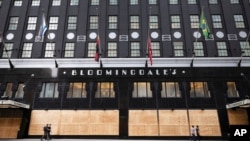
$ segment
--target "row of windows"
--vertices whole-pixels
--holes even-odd
[[[211,96],[207,82],[190,82],[190,97],[193,98],[210,98]],[[181,92],[180,87],[178,82],[162,82],[162,86],[161,97],[164,98],[181,98],[183,94]],[[134,81],[133,86],[132,98],[152,98],[153,96],[152,92],[150,88],[150,83],[148,82],[135,82]],[[114,83],[112,82],[100,82],[102,83],[98,83],[96,92],[95,93],[95,98],[112,98],[116,97],[116,94],[114,88]],[[67,98],[87,98],[86,83],[78,82],[73,82],[71,83],[70,84],[69,89],[67,93]],[[58,87],[58,83],[43,83],[41,92],[40,93],[39,97],[42,98],[58,98],[59,96]],[[234,97],[239,97],[239,95],[235,82],[226,82],[227,86],[227,97],[231,98]],[[24,93],[23,89],[25,84],[21,83],[18,85],[18,89],[15,94],[15,98],[23,98]],[[3,96],[7,96],[12,97],[12,83],[8,83],[5,91],[4,92]]]
[[[13,6],[17,6],[18,7],[22,6],[22,4],[23,0],[15,0],[13,4]],[[60,6],[61,4],[61,0],[52,0],[52,4],[50,5],[55,6]],[[42,0],[32,0],[31,6],[40,6],[40,1]],[[70,4],[71,6],[75,6],[79,5],[79,0],[70,0]],[[90,5],[98,5],[100,4],[100,0],[91,0],[90,3]],[[139,0],[129,0],[129,4],[132,5],[137,5],[139,4]],[[118,5],[118,0],[109,0],[109,5]],[[168,3],[171,4],[179,4],[180,0],[169,0]],[[148,4],[152,4],[153,5],[158,4],[158,1],[156,0],[148,0]],[[196,4],[200,1],[194,0],[188,0],[187,3],[190,4]],[[208,0],[209,4],[218,4],[218,0]],[[233,4],[239,4],[239,0],[230,0],[230,3]],[[0,1],[0,7],[2,2],[3,1]]]
[[[129,53],[130,57],[142,57],[145,55],[145,51],[142,48],[142,46],[140,42],[130,42],[130,44]],[[221,42],[216,42],[216,44],[217,56],[222,57],[226,57],[231,56],[231,51],[228,46],[226,42],[223,42],[219,41]],[[108,42],[107,45],[107,49],[103,54],[103,55],[111,58],[114,57],[118,57],[119,48],[118,47],[118,43],[116,42]],[[68,41],[65,45],[61,55],[65,58],[73,58],[75,57],[76,49],[76,43],[71,43],[73,42],[68,43]],[[172,43],[173,47],[173,55],[176,57],[183,57],[187,56],[185,49],[186,51],[186,49],[183,42],[174,42]],[[193,49],[194,56],[199,57],[206,57],[207,55],[207,50],[203,42],[193,42],[194,50]],[[19,57],[24,58],[31,58],[32,56],[32,51],[34,47],[34,43],[24,43],[21,51],[20,52],[21,56]],[[46,43],[45,46],[44,54],[44,58],[50,58],[55,57],[55,43]],[[162,48],[160,44],[160,42],[151,42],[152,46],[152,56],[155,57],[161,57],[162,55]],[[5,48],[3,49],[2,58],[10,58],[14,50],[13,48],[14,44],[12,43],[5,43]],[[90,58],[94,57],[96,52],[96,43],[94,42],[88,42],[87,45],[86,55],[89,59]],[[241,43],[240,41],[240,47],[242,52],[242,56],[250,56],[250,47],[249,42],[242,41]]]
[[[139,15],[131,15],[129,18],[129,28],[132,29],[141,29],[140,25],[142,24]],[[170,17],[170,21],[171,29],[181,29],[182,27],[182,23],[181,16],[179,15],[171,15]],[[108,24],[108,29],[119,29],[118,25],[119,25],[118,21],[119,17],[115,15],[110,15],[107,20]],[[216,29],[220,28],[224,28],[222,19],[221,15],[211,15],[212,19],[212,27]],[[76,30],[77,28],[78,17],[76,16],[70,16],[68,17],[67,26],[67,30]],[[159,23],[159,17],[156,15],[152,15],[150,16],[149,17],[149,28],[152,29],[158,29],[160,28]],[[59,17],[55,16],[50,16],[52,17],[49,17],[48,29],[51,30],[57,30],[58,28],[59,21]],[[233,15],[233,16],[235,23],[235,27],[238,28],[245,28],[245,21],[243,15]],[[25,29],[30,30],[35,30],[38,28],[36,27],[38,18],[33,16],[28,18],[27,28]],[[99,23],[99,17],[97,16],[90,16],[89,19],[89,29],[98,29]],[[190,23],[191,27],[189,28],[195,29],[199,28],[200,18],[199,20],[199,15],[190,15]],[[8,25],[8,30],[17,30],[19,21],[19,17],[10,17],[9,26]]]

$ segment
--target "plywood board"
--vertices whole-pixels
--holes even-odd
[[[247,110],[245,109],[238,109],[234,110],[230,109],[226,112],[228,113],[229,123],[231,125],[249,125]]]
[[[43,133],[43,127],[48,123],[52,124],[52,135],[118,135],[119,133],[119,114],[118,110],[33,110],[31,115],[31,119],[29,131],[29,135],[42,135]],[[43,116],[46,115],[46,117]]]

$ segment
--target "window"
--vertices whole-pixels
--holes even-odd
[[[115,97],[114,84],[115,83],[109,82],[101,82],[97,84],[97,90],[95,94],[95,97],[98,98],[113,98]]]
[[[23,83],[19,83],[18,86],[18,88],[15,95],[15,98],[23,98],[24,94],[24,91],[23,90],[25,85]]]
[[[32,49],[33,47],[33,43],[24,43],[22,53],[22,58],[31,58]]]
[[[31,6],[40,6],[40,0],[32,0],[32,2]]]
[[[152,42],[152,56],[159,57],[160,55],[160,42]]]
[[[179,2],[179,0],[169,0],[169,4],[178,4]]]
[[[197,4],[197,1],[195,0],[188,0],[188,4]]]
[[[161,97],[164,98],[177,98],[181,97],[181,92],[179,88],[179,83],[177,82],[162,82],[162,88]]]
[[[4,46],[2,56],[2,58],[11,58],[12,53],[13,49],[13,43],[5,43]]]
[[[213,28],[224,28],[222,27],[222,23],[221,16],[220,15],[212,15]]]
[[[228,50],[225,42],[218,42],[216,43],[217,47],[218,56],[228,56]]]
[[[139,17],[140,16],[130,16],[130,29],[139,29],[140,28]]]
[[[14,6],[22,6],[22,0],[15,0],[14,2]]]
[[[184,47],[183,42],[173,42],[174,54],[174,56],[177,56],[175,57],[180,56],[184,56]]]
[[[18,25],[19,17],[10,17],[10,20],[8,30],[17,30]]]
[[[118,19],[117,21],[117,16],[109,16],[108,23],[108,28],[111,29],[117,29],[118,28],[117,25]]]
[[[245,28],[244,20],[243,15],[234,15],[234,17],[236,28]]]
[[[12,97],[12,89],[13,83],[7,83],[6,88],[4,92],[3,96],[6,96],[10,98]]]
[[[71,0],[70,2],[70,6],[75,6],[79,5],[79,0]]]
[[[91,0],[91,5],[99,5],[99,0]]]
[[[181,28],[180,17],[179,15],[175,15],[171,16],[171,28],[173,29],[177,29]]]
[[[90,21],[89,25],[89,29],[98,29],[98,16],[90,16],[90,18],[89,23]]]
[[[138,5],[138,3],[139,5],[138,0],[130,0],[130,5]]]
[[[243,51],[243,54],[241,55],[246,56],[250,56],[250,47],[249,42],[243,41],[240,42],[241,51]]]
[[[90,57],[94,57],[94,56],[96,52],[96,43],[92,42],[89,42],[88,45],[88,51],[87,56]]]
[[[109,0],[109,5],[118,5],[118,0]]]
[[[158,29],[159,28],[158,25],[158,16],[149,16],[149,28],[152,29]]]
[[[218,0],[209,0],[209,4],[218,4]]]
[[[107,56],[110,57],[117,57],[117,43],[115,42],[108,42],[108,50],[107,54],[108,52]]]
[[[150,88],[150,83],[148,82],[134,82],[133,84],[133,88],[132,97],[135,98],[152,98],[153,96],[152,97],[152,92]]]
[[[148,0],[148,3],[151,4],[157,4],[157,0]]]
[[[227,96],[230,97],[239,97],[239,96],[236,86],[235,82],[227,82]]]
[[[58,29],[58,25],[59,17],[50,17],[49,22],[49,30],[57,30]]]
[[[74,82],[70,83],[69,89],[67,93],[67,98],[85,98],[87,97],[86,84],[87,83],[77,82]]]
[[[199,20],[199,16],[197,15],[190,15],[191,28],[196,29],[200,28],[199,27],[200,21]]]
[[[231,4],[239,4],[239,0],[230,0]]]
[[[192,43],[194,44],[194,50],[195,56],[204,56],[204,50],[203,43],[201,42],[196,42]]]
[[[139,57],[141,52],[140,49],[140,42],[131,42],[130,45],[131,49],[130,50],[131,54],[130,52],[131,56],[132,57]]]
[[[65,58],[74,57],[75,45],[75,43],[66,43],[65,46],[64,56]]]
[[[46,43],[45,52],[44,58],[45,57],[54,57],[54,55],[55,43]]]
[[[193,98],[202,97],[206,98],[210,97],[210,93],[208,89],[208,85],[207,82],[191,82],[190,85],[191,88],[190,93],[190,97]]]
[[[75,30],[77,27],[77,17],[75,16],[69,16],[68,19],[68,30]]]
[[[37,17],[29,17],[28,20],[27,30],[36,30]]]
[[[58,89],[58,83],[43,83],[41,92],[40,93],[40,98],[58,98],[59,94]]]
[[[52,2],[52,6],[60,6],[61,4],[61,0],[53,0]]]

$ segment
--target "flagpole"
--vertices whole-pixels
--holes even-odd
[[[203,11],[204,7],[203,5],[200,13],[201,13],[199,20],[199,24],[197,28],[196,38],[195,41],[195,45],[197,45],[198,41],[198,37],[200,29],[201,18]],[[192,57],[196,56],[195,55],[195,48],[194,48],[192,53]],[[201,34],[202,34],[202,33],[201,32]]]
[[[198,41],[198,37],[200,29],[201,18],[204,6],[203,5],[200,13],[201,13],[199,20],[199,23],[197,28],[195,40],[195,44],[193,49],[192,52],[192,57],[191,55],[192,58],[190,66],[193,67],[193,62],[195,55],[195,46],[197,46]],[[202,34],[202,33],[201,32],[201,34]]]
[[[97,63],[97,60],[100,64],[100,68],[102,68],[103,64],[102,66],[101,53],[102,53],[101,48],[101,43],[99,35],[99,22],[100,20],[99,15],[98,8],[96,8],[96,13],[98,22],[97,25],[97,31],[96,46],[95,60]]]
[[[98,8],[96,8],[96,12],[98,19],[97,32],[97,37],[99,37],[99,21],[100,21]],[[101,49],[99,50],[99,54],[101,54]],[[101,46],[99,43],[99,48],[101,48]],[[100,42],[100,39],[99,40]]]
[[[150,58],[150,63],[152,67],[152,47],[150,35],[150,21],[151,11],[151,7],[149,7],[149,16],[148,20],[149,18],[148,24],[148,28],[147,43],[146,58],[145,68],[146,67],[148,66],[148,62],[147,59]]]

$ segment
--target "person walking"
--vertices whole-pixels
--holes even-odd
[[[48,124],[47,129],[47,140],[51,140],[52,138],[51,137],[51,133],[50,135],[51,131],[51,124]]]
[[[43,127],[44,134],[43,135],[41,138],[41,141],[43,141],[43,139],[47,140],[51,140],[51,134],[50,136],[51,128],[51,124],[45,124],[47,125]]]
[[[47,128],[48,124],[45,124],[47,125],[43,127],[43,131],[44,133],[41,138],[41,141],[43,141],[43,139],[47,139]]]
[[[196,141],[195,134],[195,128],[193,124],[191,127],[190,134],[191,132],[191,141]]]
[[[198,125],[197,124],[195,131],[196,129],[196,140],[199,141],[200,141],[200,130]]]

